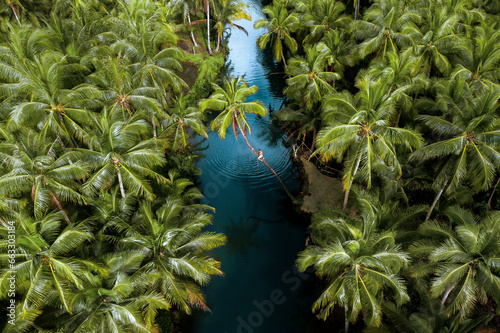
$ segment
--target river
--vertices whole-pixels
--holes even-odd
[[[296,254],[304,248],[307,223],[294,211],[281,186],[273,174],[261,163],[257,163],[256,157],[246,145],[242,137],[236,140],[229,129],[225,140],[221,140],[213,131],[204,145],[203,158],[196,164],[202,171],[200,179],[205,198],[203,202],[215,208],[214,221],[211,231],[222,232],[228,236],[227,246],[213,251],[211,255],[220,260],[224,277],[214,277],[204,291],[211,313],[198,312],[194,314],[192,333],[279,333],[308,332],[309,323],[315,318],[310,309],[313,301],[317,294],[312,276],[298,273],[295,268]],[[255,39],[263,33],[252,28],[255,20],[263,17],[261,4],[256,0],[246,0],[253,21],[238,21],[248,32],[249,36],[237,29],[233,29],[228,40],[229,54],[226,61],[227,72],[234,76],[243,76],[250,85],[258,84],[260,90],[250,99],[259,99],[276,111],[282,104],[283,75],[273,73],[283,71],[273,60],[271,55],[258,50]],[[299,189],[299,177],[290,160],[290,150],[285,146],[286,134],[270,123],[270,117],[263,118],[250,116],[251,134],[248,141],[257,149],[262,149],[265,158],[280,176],[290,190],[296,193]]]

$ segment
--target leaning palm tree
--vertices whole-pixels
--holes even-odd
[[[237,78],[232,78],[224,80],[224,87],[220,87],[219,85],[213,84],[214,92],[209,98],[199,102],[199,109],[203,112],[207,109],[222,110],[211,123],[211,130],[217,130],[221,138],[225,139],[227,130],[231,125],[236,140],[238,133],[241,133],[246,143],[253,153],[257,156],[259,161],[263,162],[277,178],[285,190],[288,196],[293,200],[293,197],[284,184],[278,175],[274,170],[248,141],[247,133],[251,134],[251,129],[248,123],[247,114],[256,114],[262,117],[267,116],[267,110],[261,101],[258,100],[247,102],[246,99],[257,92],[259,86],[255,85],[250,87],[241,77]]]
[[[299,21],[297,16],[294,12],[290,13],[285,5],[284,1],[275,1],[272,5],[265,6],[262,12],[267,15],[267,18],[257,20],[254,25],[255,29],[263,28],[267,30],[264,34],[257,39],[257,44],[260,49],[264,49],[271,40],[271,45],[275,59],[279,62],[283,61],[285,67],[287,66],[285,57],[284,44],[293,53],[297,51],[298,47],[298,43],[291,35],[299,27]]]
[[[409,300],[404,281],[398,274],[409,262],[409,255],[403,251],[399,245],[395,245],[395,233],[391,231],[378,231],[379,215],[370,205],[366,206],[360,213],[360,218],[355,220],[350,219],[345,213],[335,209],[328,210],[313,216],[311,237],[315,245],[309,245],[299,256],[297,264],[300,271],[304,271],[310,266],[314,267],[318,276],[326,278],[328,285],[313,306],[313,310],[320,310],[321,318],[326,319],[333,310],[335,305],[339,305],[345,308],[345,333],[349,327],[349,322],[356,322],[360,312],[363,310],[366,326],[380,326],[382,317],[381,304],[389,295],[384,293],[385,290],[391,290],[395,302],[400,305]]]
[[[184,206],[180,199],[167,197],[161,206],[155,205],[145,201],[141,202],[139,209],[133,218],[129,235],[121,240],[124,247],[131,250],[136,250],[144,254],[144,260],[133,276],[138,277],[145,273],[153,273],[157,276],[152,282],[156,290],[163,295],[169,305],[173,305],[190,314],[192,308],[208,309],[199,286],[207,285],[212,275],[222,275],[219,262],[205,256],[205,252],[221,246],[225,243],[225,235],[208,232],[201,232],[202,228],[211,223],[211,215],[202,211],[196,211]]]
[[[373,81],[369,76],[365,76],[356,84],[361,91],[355,96],[347,92],[331,94],[325,99],[324,106],[325,115],[324,120],[326,127],[321,130],[318,135],[316,154],[320,154],[325,159],[335,158],[340,161],[344,160],[344,173],[343,177],[345,194],[343,208],[347,207],[349,193],[354,180],[360,170],[361,177],[370,189],[374,170],[379,165],[386,165],[391,167],[392,171],[398,178],[402,173],[396,146],[402,146],[409,150],[420,147],[422,140],[421,135],[415,131],[391,126],[390,120],[393,116],[395,103],[404,87],[391,92],[388,88],[389,80],[381,80]]]
[[[500,128],[497,119],[499,106],[500,90],[494,86],[489,87],[483,90],[477,95],[473,94],[466,83],[462,79],[458,79],[444,82],[437,86],[437,102],[424,100],[422,106],[441,110],[443,116],[422,115],[417,118],[442,138],[439,142],[432,143],[414,152],[410,159],[416,161],[423,161],[432,160],[437,161],[436,170],[437,174],[434,183],[437,194],[432,204],[426,219],[430,218],[433,210],[443,192],[449,194],[459,185],[467,181],[475,193],[490,188],[497,170],[500,166],[500,152],[497,138]]]
[[[227,26],[230,25],[244,32],[248,35],[248,33],[244,27],[233,22],[242,19],[251,20],[251,16],[246,10],[248,7],[248,5],[234,0],[219,0],[218,3],[218,11],[216,14],[216,20],[215,27],[217,31],[217,45],[215,51],[218,52],[223,34]]]

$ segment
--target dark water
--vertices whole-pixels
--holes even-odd
[[[201,187],[206,198],[203,202],[216,208],[214,223],[211,230],[225,233],[228,238],[227,246],[213,251],[212,255],[221,261],[225,277],[215,277],[204,290],[211,313],[195,313],[193,333],[276,333],[307,332],[312,316],[310,309],[312,302],[317,293],[310,290],[314,280],[311,276],[298,273],[293,265],[299,251],[303,250],[305,242],[304,236],[306,225],[294,211],[281,186],[272,173],[261,163],[257,163],[256,157],[246,145],[241,136],[237,142],[230,131],[223,142],[216,133],[211,133],[205,144],[204,156],[197,165],[202,170]],[[228,43],[230,51],[227,61],[230,74],[236,76],[243,75],[250,85],[257,84],[261,90],[251,98],[260,100],[277,110],[282,102],[283,76],[272,73],[280,70],[272,60],[272,55],[260,51],[256,45],[256,39],[262,32],[253,29],[253,22],[262,17],[261,6],[258,2],[248,3],[253,21],[237,22],[245,27],[250,36],[234,28]],[[285,146],[286,134],[271,124],[268,118],[249,117],[252,130],[249,140],[256,149],[262,149],[266,160],[276,171],[292,192],[299,190],[299,178],[289,158],[290,152]]]

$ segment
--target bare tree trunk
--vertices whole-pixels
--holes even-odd
[[[343,210],[345,210],[347,206],[348,200],[349,195],[352,184],[352,181],[351,182],[351,183],[346,191],[343,204]],[[352,176],[352,180],[353,180],[354,180],[355,174],[356,174],[359,167],[359,166],[361,159],[361,153],[356,163],[355,169]]]
[[[491,202],[495,192],[500,182],[500,176],[497,181],[489,198],[488,203],[488,205],[491,209]]]
[[[427,215],[425,219],[425,221],[428,221],[435,207],[446,186],[447,182],[447,180],[439,191],[433,202]]]
[[[121,173],[118,166],[117,168],[116,166],[117,175],[119,183],[120,190],[122,198],[125,198],[126,196],[123,184]]]
[[[258,159],[265,164],[268,168],[276,177],[284,189],[287,195],[292,201],[293,203],[294,199],[294,198],[287,188],[279,176],[271,166],[262,158],[263,159]],[[240,131],[244,138],[246,143],[249,147],[253,153],[259,156],[259,154],[253,147],[249,142],[247,138],[245,133],[241,127],[241,126],[238,122],[238,126]]]
[[[190,30],[191,37],[194,45],[194,47],[198,47],[198,45],[195,39],[191,25],[191,22],[189,10],[188,11],[187,16],[189,25],[190,27],[191,32]]]
[[[207,4],[206,8],[207,12],[207,40],[208,50],[210,55],[213,55],[211,48],[210,39],[210,16],[209,5],[209,1],[207,0]]]

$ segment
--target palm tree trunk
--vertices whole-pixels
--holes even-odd
[[[206,0],[207,20],[207,42],[209,54],[211,55],[213,54],[211,49],[210,40],[210,15],[209,6],[209,2],[210,1]]]
[[[346,305],[345,308],[345,333],[348,333],[349,329],[349,324],[347,312],[348,311],[348,307]]]
[[[351,180],[351,183],[346,191],[343,204],[343,210],[346,210],[349,195],[351,186],[352,186],[352,182]],[[355,169],[352,176],[352,179],[353,180],[357,171],[358,170],[362,155],[360,153],[360,155],[356,163]]]
[[[190,30],[191,37],[194,45],[194,47],[198,47],[198,45],[195,39],[191,25],[191,22],[189,10],[187,14],[188,21],[190,28],[191,32]]]
[[[488,205],[491,209],[491,202],[495,192],[500,182],[500,176],[497,181],[489,198],[488,203]]]
[[[425,219],[425,221],[428,221],[435,207],[446,186],[447,182],[447,180],[439,191],[433,202],[427,215]]]
[[[294,198],[285,185],[279,176],[271,166],[264,160],[266,159],[258,159],[265,164],[268,168],[276,177],[284,189],[288,197],[294,202]],[[249,142],[247,138],[245,133],[241,127],[241,126],[237,121],[239,129],[244,138],[246,143],[249,147],[253,153],[259,156],[259,154],[253,147]]]
[[[220,41],[221,37],[220,39],[220,35],[221,34],[217,33],[217,46],[215,51],[217,52],[219,51]]]
[[[357,20],[357,16],[359,11],[359,6],[360,0],[357,0],[356,3],[355,9],[354,20]]]
[[[58,208],[62,213],[65,220],[68,224],[70,224],[70,220],[64,209],[59,201],[56,196],[52,193],[51,192],[51,197],[53,201],[57,206]]]
[[[313,130],[313,136],[312,140],[311,151],[314,151],[316,143],[317,133],[317,131],[315,127]]]
[[[19,17],[19,13],[17,8],[15,4],[8,2],[7,1],[7,5],[9,5],[14,14],[19,25],[21,26],[20,18]]]
[[[120,190],[122,198],[125,198],[126,196],[124,189],[121,173],[118,167],[116,168],[117,174],[117,175],[119,183]]]
[[[285,57],[283,51],[283,47],[281,50],[281,54],[282,58],[285,68],[287,67],[287,65]]]

